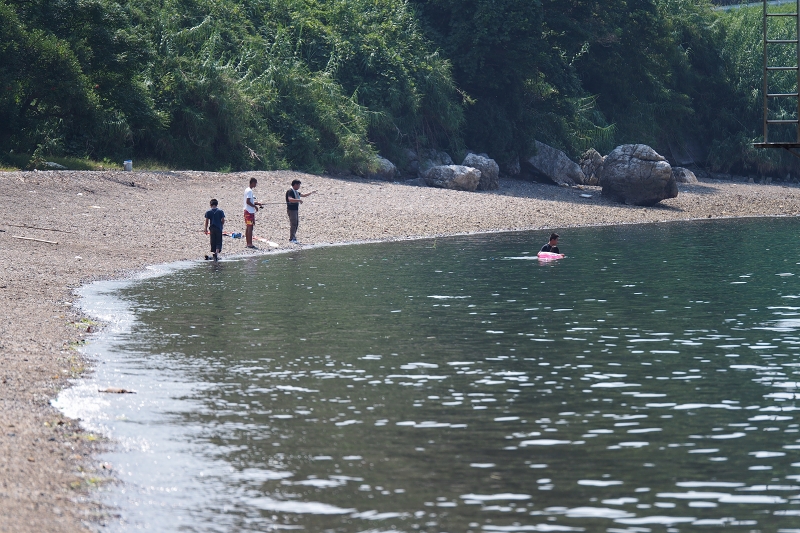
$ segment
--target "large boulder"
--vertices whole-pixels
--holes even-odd
[[[532,174],[536,177],[545,178],[561,186],[572,186],[583,183],[583,173],[579,165],[573,162],[564,152],[535,140],[536,155],[533,156],[521,162],[522,169]]]
[[[423,150],[418,155],[418,169],[419,177],[425,178],[427,171],[436,166],[442,166],[453,165],[454,163],[450,156],[446,152],[442,152],[434,150]]]
[[[694,184],[699,182],[695,174],[690,170],[683,167],[672,167],[672,174],[676,181],[676,182],[681,183]]]
[[[462,166],[474,168],[480,170],[480,179],[477,190],[494,190],[499,189],[499,166],[495,161],[482,154],[477,154],[471,153],[467,155],[462,163]]]
[[[600,182],[600,177],[602,173],[604,161],[604,157],[597,152],[594,148],[591,148],[582,155],[579,164],[583,174],[583,184],[588,185],[598,185]]]
[[[602,187],[602,194],[618,201],[633,205],[651,206],[665,199],[677,197],[678,193],[678,188],[670,165],[665,158],[646,145],[640,144],[630,144],[617,147],[605,157],[600,183]]]
[[[366,172],[364,177],[368,179],[387,181],[392,181],[399,176],[399,172],[396,166],[391,161],[379,156],[377,158],[377,164],[375,170]]]
[[[404,152],[403,162],[403,170],[406,175],[411,175],[418,176],[419,170],[419,160],[417,152],[414,149],[406,148]]]
[[[426,172],[424,177],[425,181],[429,186],[450,189],[468,191],[475,191],[480,181],[481,175],[481,171],[475,168],[458,165],[442,165],[433,167]]]

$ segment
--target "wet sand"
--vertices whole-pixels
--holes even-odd
[[[74,289],[92,280],[124,277],[149,265],[203,257],[208,251],[208,237],[202,233],[204,213],[212,196],[218,199],[227,216],[226,231],[243,232],[242,197],[249,177],[258,177],[257,199],[268,204],[258,214],[255,235],[278,244],[282,250],[313,245],[430,237],[479,232],[542,230],[532,249],[545,242],[550,228],[748,216],[797,216],[800,212],[800,189],[796,186],[712,182],[680,186],[680,196],[649,208],[620,205],[604,200],[598,187],[566,188],[514,180],[502,180],[499,191],[469,193],[350,178],[323,177],[283,171],[230,174],[195,172],[87,172],[55,171],[0,173],[0,192],[5,212],[0,224],[0,406],[0,532],[67,532],[91,530],[114,519],[112,510],[99,508],[93,500],[93,488],[113,478],[113,466],[100,464],[97,453],[102,447],[114,445],[81,430],[77,422],[65,418],[48,403],[71,379],[92,368],[83,357],[79,347],[97,327],[76,309]],[[301,192],[317,191],[300,206],[299,246],[289,244],[284,194],[293,178],[302,179]],[[223,256],[267,252],[267,244],[257,241],[260,250],[246,250],[244,240],[225,239]]]

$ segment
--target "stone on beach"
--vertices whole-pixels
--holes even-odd
[[[399,172],[396,166],[391,161],[379,156],[376,159],[377,168],[373,171],[366,172],[364,176],[367,179],[386,181],[393,181],[399,176]]]
[[[603,166],[605,158],[593,148],[589,148],[582,156],[579,162],[580,167],[584,176],[583,180],[583,184],[590,185],[598,185],[600,182],[600,177],[602,174]]]
[[[460,165],[444,165],[433,167],[426,172],[424,177],[426,182],[429,186],[434,187],[465,191],[475,191],[480,181],[481,171],[477,169]]]
[[[444,166],[453,165],[454,163],[451,157],[445,152],[433,150],[423,150],[418,155],[418,177],[425,178],[426,173],[432,168],[438,166]]]
[[[698,183],[698,180],[694,173],[690,170],[682,167],[672,167],[672,173],[674,178],[676,182],[681,183],[694,184]]]
[[[616,201],[631,205],[651,206],[665,199],[678,197],[677,183],[672,173],[672,169],[666,159],[650,147],[642,144],[629,144],[619,146],[606,156],[600,181],[603,195]]]
[[[462,162],[462,166],[471,167],[480,171],[480,178],[477,190],[497,190],[499,187],[499,167],[493,159],[481,154],[469,153]]]
[[[583,183],[583,173],[580,166],[571,160],[564,152],[535,140],[536,154],[528,158],[521,162],[522,170],[531,174],[535,177],[543,177],[558,185],[565,186],[572,186]]]

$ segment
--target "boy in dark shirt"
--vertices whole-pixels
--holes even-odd
[[[540,252],[560,253],[559,249],[557,245],[558,243],[559,235],[555,233],[551,233],[548,244],[546,244],[541,248]]]
[[[214,262],[218,260],[218,254],[221,253],[222,243],[222,233],[225,220],[225,213],[220,209],[218,209],[218,202],[215,198],[210,201],[210,208],[205,214],[204,232],[210,235],[210,246]],[[211,259],[207,254],[204,259],[208,260]]]

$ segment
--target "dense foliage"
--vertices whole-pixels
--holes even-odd
[[[285,168],[362,171],[374,164],[377,152],[403,164],[407,148],[441,148],[458,157],[467,149],[488,153],[502,163],[529,154],[534,138],[561,148],[574,157],[591,146],[604,153],[623,142],[647,142],[666,155],[691,152],[711,170],[784,174],[798,164],[778,152],[752,149],[761,134],[761,8],[716,9],[706,0],[0,0],[0,155],[13,152],[112,159],[151,158],[186,167],[209,169]],[[772,112],[791,119],[797,110],[777,102]],[[773,82],[787,92],[795,91],[792,78],[775,78]],[[775,34],[791,33],[785,26]]]

